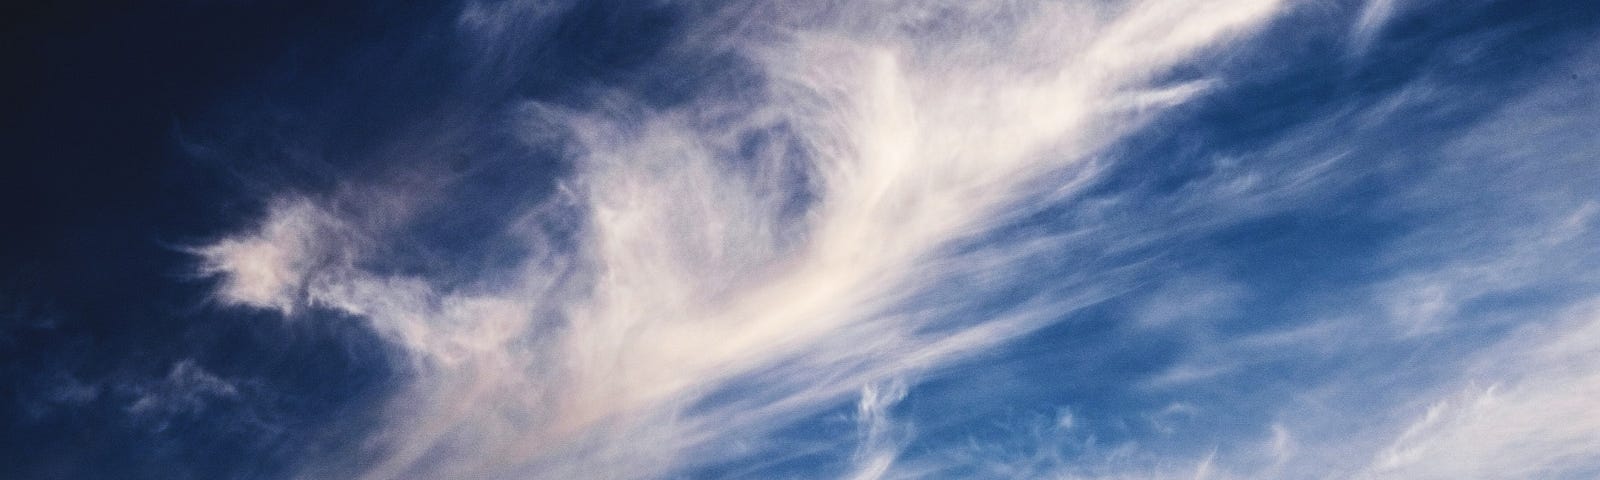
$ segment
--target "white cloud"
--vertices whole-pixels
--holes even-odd
[[[1352,49],[1357,53],[1363,53],[1372,47],[1372,45],[1391,18],[1396,12],[1397,8],[1395,0],[1368,0],[1361,11],[1350,35]]]
[[[1466,377],[1476,384],[1432,403],[1425,412],[1383,449],[1359,477],[1420,479],[1443,478],[1580,478],[1600,472],[1600,459],[1593,454],[1600,450],[1600,421],[1594,414],[1600,389],[1600,337],[1600,310],[1591,305],[1576,311],[1559,324],[1526,329],[1503,344],[1480,354]]]
[[[328,262],[334,261],[339,249],[348,248],[346,239],[338,237],[342,222],[305,198],[279,199],[271,205],[262,223],[250,234],[227,238],[194,251],[202,259],[201,274],[222,277],[216,294],[224,303],[279,310],[286,314],[292,312],[302,301],[302,291],[309,277]]]
[[[1303,293],[1270,328],[1222,336],[1203,330],[1191,334],[1176,365],[1135,382],[1143,389],[1193,400],[1196,410],[1157,412],[1145,417],[1159,433],[1183,438],[1182,445],[1162,444],[1151,436],[1112,452],[1078,447],[1077,438],[1118,431],[1077,415],[1079,427],[1017,441],[1013,438],[901,460],[908,472],[949,472],[970,466],[998,478],[1486,478],[1593,478],[1600,470],[1600,426],[1592,412],[1600,408],[1600,308],[1595,307],[1597,207],[1595,137],[1585,127],[1599,118],[1592,86],[1575,87],[1560,72],[1521,98],[1504,99],[1469,128],[1445,131],[1435,157],[1409,160],[1437,165],[1409,178],[1390,178],[1399,194],[1381,203],[1374,216],[1409,216],[1406,234],[1377,248],[1370,260],[1388,279]],[[1425,78],[1418,87],[1398,89],[1397,98],[1344,112],[1370,133],[1396,128],[1395,103],[1456,103]],[[1330,141],[1359,154],[1382,155],[1383,141],[1350,134],[1334,139],[1311,136],[1290,143]],[[1180,307],[1206,295],[1182,293],[1224,283],[1213,280],[1151,296],[1152,305]],[[1340,173],[1324,165],[1312,169],[1312,182],[1335,183]],[[1571,70],[1593,75],[1593,50],[1572,62]],[[1247,196],[1220,196],[1224,212],[1244,210],[1233,202],[1265,191],[1259,189]],[[1195,432],[1176,420],[1230,427],[1214,432]],[[1283,181],[1300,173],[1290,169],[1259,177],[1266,182]],[[1197,190],[1226,193],[1219,181]],[[1182,278],[1186,272],[1167,272],[1163,279]],[[1274,145],[1263,152],[1276,155],[1286,150]]]
[[[174,364],[162,379],[151,381],[127,381],[117,384],[116,388],[133,400],[124,408],[131,416],[146,423],[156,430],[164,430],[175,417],[200,413],[214,401],[233,398],[240,394],[240,388],[236,382],[221,378],[206,370],[192,360],[183,360]]]
[[[857,410],[858,438],[859,443],[855,456],[855,470],[846,477],[854,480],[876,480],[882,478],[892,466],[904,440],[906,425],[892,421],[888,410],[906,397],[906,387],[902,382],[891,381],[878,385],[863,386]]]
[[[415,201],[404,188],[372,187],[400,207],[340,199],[280,200],[256,228],[198,250],[206,272],[221,277],[216,295],[227,303],[291,313],[312,305],[361,317],[402,353],[412,382],[384,407],[390,421],[355,457],[373,459],[370,465],[311,465],[308,477],[335,472],[363,478],[657,477],[731,459],[730,438],[755,438],[891,378],[916,379],[950,362],[1019,337],[1105,296],[1122,266],[1060,278],[1050,291],[989,312],[962,295],[932,295],[965,278],[981,280],[962,287],[998,290],[1039,256],[1083,242],[1088,231],[1044,232],[974,246],[972,242],[1050,204],[1074,198],[1103,165],[1097,155],[1168,108],[1208,93],[1217,81],[1154,84],[1164,72],[1245,37],[1280,11],[1278,0],[1238,0],[1185,6],[1167,2],[999,4],[878,2],[853,7],[800,5],[761,7],[758,25],[698,25],[680,49],[730,49],[760,69],[767,83],[749,97],[709,97],[661,111],[612,94],[587,111],[529,101],[517,109],[524,140],[569,153],[575,169],[554,198],[521,216],[517,234],[530,254],[513,280],[447,283],[370,268],[403,230],[405,215],[361,212],[363,208],[406,210]],[[897,444],[887,432],[885,391],[861,394],[866,443],[856,472],[863,478],[894,477]],[[491,42],[521,10],[472,4],[459,23]],[[1190,308],[1224,308],[1236,296],[1222,290],[1189,294]],[[765,148],[743,148],[755,132],[767,136]],[[540,230],[544,224],[577,224],[576,232]],[[803,212],[791,211],[796,196],[810,200]]]
[[[1182,323],[1201,323],[1211,320],[1237,315],[1240,309],[1239,305],[1249,293],[1243,285],[1212,275],[1174,275],[1178,277],[1163,283],[1155,293],[1132,309],[1132,313],[1138,325],[1149,328],[1170,328]]]

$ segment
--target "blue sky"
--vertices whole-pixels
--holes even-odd
[[[1600,10],[1579,1],[1159,1],[585,2],[503,0],[454,2],[162,2],[21,7],[4,19],[5,113],[0,270],[0,477],[24,479],[842,478],[1261,479],[1595,478],[1600,468],[1600,198]]]

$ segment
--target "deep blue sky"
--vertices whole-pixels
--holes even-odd
[[[1154,46],[1178,28],[1144,30],[1097,57],[1094,39],[1115,39],[1122,17],[1204,26],[1206,12],[1153,2],[1065,2],[965,10],[938,2],[822,8],[779,2],[260,2],[254,1],[54,2],[0,12],[0,106],[0,478],[1194,478],[1594,478],[1600,468],[1600,422],[1567,416],[1598,410],[1600,286],[1600,8],[1583,1],[1282,2],[1168,60]],[[911,120],[876,111],[905,93]],[[906,170],[889,158],[902,135],[912,139]],[[1049,135],[1056,110],[1084,119]],[[1056,71],[1073,80],[1041,90],[1033,82]],[[1100,17],[1059,13],[1096,4]],[[874,70],[879,49],[898,70]],[[885,183],[852,190],[851,175]],[[1083,83],[1085,96],[1052,97]],[[1006,44],[1014,30],[1040,37]],[[773,343],[741,351],[745,338]]]

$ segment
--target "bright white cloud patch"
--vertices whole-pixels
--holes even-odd
[[[228,238],[200,249],[196,253],[203,259],[202,272],[209,275],[221,275],[222,281],[217,293],[221,300],[227,303],[263,308],[272,308],[288,314],[303,302],[302,295],[309,277],[328,262],[338,260],[332,257],[338,249],[350,248],[346,240],[338,237],[339,221],[305,199],[285,199],[273,203],[262,223],[252,235]]]

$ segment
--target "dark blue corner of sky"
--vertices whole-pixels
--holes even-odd
[[[604,1],[584,3],[532,40],[537,46],[506,60],[512,68],[526,68],[513,84],[463,92],[471,71],[454,53],[457,2],[184,1],[130,2],[10,2],[0,10],[0,131],[0,397],[0,478],[276,478],[289,460],[312,458],[364,427],[368,407],[393,381],[381,341],[354,323],[282,322],[269,313],[220,308],[208,300],[213,281],[197,274],[196,258],[185,250],[219,237],[262,213],[269,192],[335,190],[343,176],[384,175],[385,166],[373,162],[402,135],[441,127],[436,118],[499,114],[488,107],[511,96],[583,103],[582,91],[598,84],[650,89],[656,102],[670,103],[702,86],[680,79],[630,76],[674,34],[677,11]],[[557,163],[471,164],[479,149],[515,148],[501,131],[414,147],[450,160],[429,168],[472,180],[449,195],[500,212],[515,207],[552,180]],[[201,408],[164,415],[154,424],[129,410],[153,386],[172,380],[174,363],[194,358],[217,376],[252,379],[257,396],[207,400]],[[415,234],[431,243],[471,252],[500,225],[472,216],[441,215],[416,227]],[[316,159],[300,159],[282,150],[283,135],[315,145]],[[482,252],[479,262],[518,252]],[[422,260],[389,268],[434,268]]]
[[[193,258],[182,249],[216,236],[261,209],[261,179],[239,173],[260,170],[247,155],[233,163],[214,161],[184,145],[195,125],[245,124],[273,114],[272,108],[305,108],[314,103],[351,116],[345,128],[383,129],[384,109],[404,109],[440,90],[432,85],[452,72],[429,65],[396,65],[409,36],[446,18],[444,2],[12,2],[0,8],[0,123],[0,325],[0,478],[267,478],[279,472],[286,455],[314,455],[322,439],[306,437],[297,427],[316,424],[384,386],[388,372],[368,332],[307,324],[286,335],[280,322],[246,312],[219,313],[207,301],[208,281],[197,277]],[[301,392],[291,397],[208,402],[205,407],[146,423],[128,409],[145,392],[140,385],[168,377],[172,364],[195,357],[219,374],[260,379],[260,391]],[[364,168],[330,161],[287,168],[279,182],[327,181],[321,170]],[[371,64],[352,68],[352,58]]]

